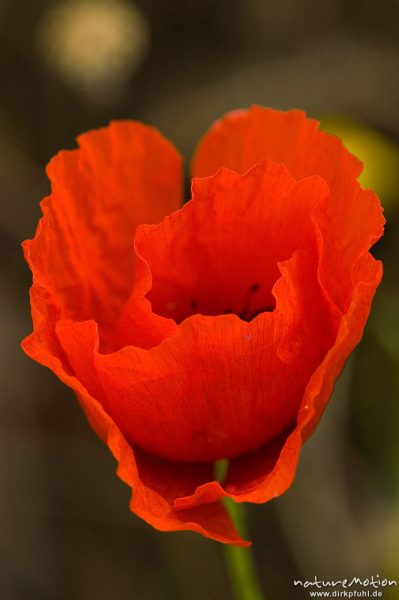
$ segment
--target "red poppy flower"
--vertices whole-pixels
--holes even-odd
[[[134,489],[130,509],[159,530],[193,530],[224,543],[247,544],[235,530],[220,499],[227,496],[236,501],[262,503],[282,493],[291,485],[302,444],[315,428],[346,359],[360,339],[383,267],[367,252],[383,231],[381,207],[375,194],[358,186],[361,163],[334,137],[318,130],[317,123],[300,111],[281,112],[255,107],[229,114],[214,125],[200,142],[193,164],[192,200],[181,209],[181,160],[174,147],[154,129],[135,122],[114,122],[108,127],[80,136],[78,150],[60,152],[48,165],[53,193],[42,202],[43,214],[35,238],[23,244],[33,275],[31,298],[34,332],[22,342],[26,353],[55,372],[76,393],[92,427],[107,444],[118,461],[118,476]],[[222,483],[215,481],[214,462],[229,457],[228,474]]]

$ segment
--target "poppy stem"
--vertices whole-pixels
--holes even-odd
[[[253,552],[251,548],[245,548],[229,545],[224,545],[226,561],[229,573],[236,600],[264,600],[254,561]],[[246,538],[245,511],[243,504],[237,503],[225,498],[225,504],[229,511],[232,519],[235,525],[242,536]]]

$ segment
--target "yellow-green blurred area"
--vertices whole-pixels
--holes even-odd
[[[59,149],[74,147],[76,134],[107,123],[112,118],[137,118],[159,127],[177,145],[188,161],[198,139],[212,121],[228,111],[255,103],[282,109],[298,107],[321,119],[323,128],[343,138],[349,149],[366,163],[361,183],[378,191],[388,220],[386,234],[373,251],[384,263],[385,277],[376,297],[363,340],[348,363],[320,425],[304,449],[294,486],[282,497],[262,506],[249,506],[247,512],[258,572],[270,600],[308,599],[309,593],[294,587],[294,579],[370,577],[374,575],[399,579],[399,153],[399,36],[399,4],[397,0],[218,0],[26,0],[22,2],[0,0],[0,209],[1,289],[0,544],[0,600],[228,600],[233,598],[220,545],[190,533],[160,534],[128,512],[129,489],[116,478],[114,461],[90,429],[72,394],[48,371],[23,356],[18,343],[30,331],[29,300],[30,274],[20,251],[20,241],[33,235],[40,213],[38,202],[50,190],[43,170],[46,163]],[[391,600],[399,597],[399,588],[393,588],[382,597]]]

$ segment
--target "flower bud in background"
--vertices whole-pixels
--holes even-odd
[[[88,94],[115,91],[141,64],[148,50],[150,37],[148,22],[134,5],[125,3],[121,0],[70,0],[52,7],[45,13],[39,25],[38,34],[39,49],[44,60],[70,85]]]

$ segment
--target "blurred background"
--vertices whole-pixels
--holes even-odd
[[[172,140],[188,160],[200,135],[224,112],[256,103],[283,109],[298,107],[321,119],[324,128],[338,134],[366,164],[362,184],[378,191],[388,219],[387,233],[373,253],[384,260],[385,274],[363,340],[349,362],[319,428],[304,449],[295,484],[284,496],[263,506],[249,506],[247,512],[259,574],[271,600],[309,597],[293,586],[293,578],[374,576],[399,577],[399,273],[398,269],[399,231],[399,77],[399,2],[395,0],[218,0],[56,0],[0,0],[0,239],[1,263],[0,298],[1,323],[0,398],[0,598],[6,600],[66,599],[215,600],[233,598],[220,545],[190,533],[160,534],[128,511],[129,489],[115,477],[115,462],[90,429],[73,396],[51,373],[23,356],[19,342],[31,329],[28,293],[31,277],[20,250],[20,241],[33,236],[40,214],[38,202],[49,190],[43,167],[60,148],[74,148],[76,134],[118,118],[134,118],[153,124]],[[389,600],[399,597],[398,589],[384,595]]]

